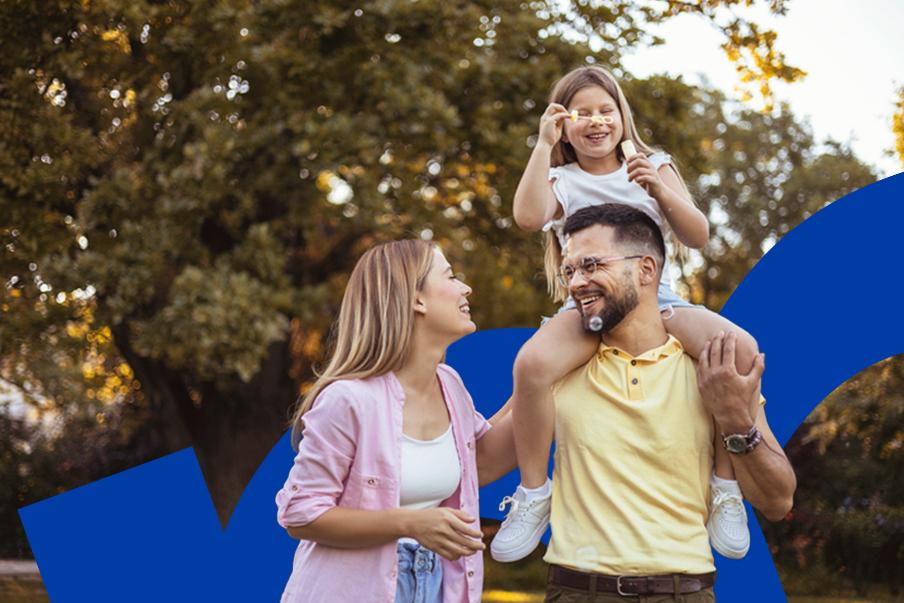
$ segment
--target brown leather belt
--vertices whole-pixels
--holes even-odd
[[[612,576],[603,574],[582,572],[551,564],[549,571],[548,580],[551,584],[591,592],[611,592],[626,596],[633,596],[657,594],[690,594],[713,586],[715,581],[715,572],[704,574],[684,574],[645,576]]]

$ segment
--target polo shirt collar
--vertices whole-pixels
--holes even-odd
[[[610,346],[601,341],[598,353],[601,358],[608,356],[613,357],[617,357],[626,360],[632,360],[654,362],[672,355],[683,353],[684,349],[680,342],[674,336],[669,335],[666,341],[661,345],[646,351],[635,357],[631,356],[628,352],[614,346]]]

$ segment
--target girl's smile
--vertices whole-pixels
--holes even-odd
[[[615,151],[623,136],[622,118],[616,101],[603,87],[594,85],[581,89],[573,95],[568,107],[572,118],[566,121],[562,139],[572,145],[579,163],[585,170],[606,173],[617,169],[621,166]]]

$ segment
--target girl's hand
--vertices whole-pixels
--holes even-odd
[[[410,537],[414,538],[423,546],[451,561],[456,560],[462,556],[470,555],[485,548],[482,540],[482,532],[468,525],[478,521],[463,511],[445,507],[414,511],[408,530]]]
[[[562,105],[555,103],[551,103],[540,118],[539,135],[539,141],[544,143],[552,147],[560,140],[564,125],[564,118],[569,116],[567,109]]]
[[[658,200],[661,196],[665,186],[657,169],[654,167],[645,154],[639,152],[627,159],[628,179],[640,185],[647,191],[649,195]]]

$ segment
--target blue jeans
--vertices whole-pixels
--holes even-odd
[[[397,549],[399,563],[395,603],[442,603],[442,567],[441,558],[435,553],[415,542],[399,542]]]

